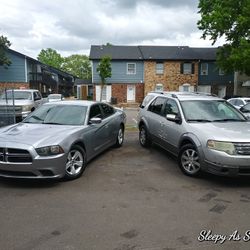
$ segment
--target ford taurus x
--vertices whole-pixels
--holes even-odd
[[[204,171],[220,175],[234,176],[239,175],[250,175],[250,124],[243,114],[226,101],[214,96],[197,93],[180,93],[182,92],[170,93],[165,92],[161,93],[150,93],[142,104],[139,113],[139,138],[140,144],[144,147],[149,146],[152,142],[157,144],[178,157],[178,163],[180,168],[186,175],[195,176]]]

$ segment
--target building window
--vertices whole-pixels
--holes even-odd
[[[156,91],[163,91],[163,84],[159,83],[157,85],[156,83],[155,90]]]
[[[179,91],[182,92],[193,92],[194,90],[194,86],[193,86],[188,83],[184,83],[183,85],[179,86]]]
[[[223,70],[221,69],[219,69],[219,75],[224,75],[225,74]]]
[[[182,63],[181,66],[181,74],[194,74],[194,64],[190,63]]]
[[[156,63],[156,74],[163,74],[164,72],[164,64],[162,63]]]
[[[201,63],[201,75],[208,75],[208,63]]]
[[[136,74],[136,64],[134,63],[127,63],[127,74]]]

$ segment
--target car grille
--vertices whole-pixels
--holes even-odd
[[[3,113],[7,113],[5,112],[9,113],[12,113],[14,110],[13,106],[9,106],[5,105],[7,106],[0,106],[0,112]],[[15,112],[22,112],[22,107],[20,106],[15,106]]]
[[[30,163],[32,162],[32,158],[30,154],[27,150],[11,148],[0,148],[0,162],[5,162],[22,163]]]
[[[250,155],[250,144],[249,142],[247,143],[234,143],[235,149],[236,149],[236,153],[240,155]]]

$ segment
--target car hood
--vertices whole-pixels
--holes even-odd
[[[78,131],[83,129],[85,126],[72,126],[60,125],[40,124],[36,124],[21,123],[1,128],[0,131],[0,142],[10,142],[23,143],[35,147],[40,147],[59,144],[67,137]]]
[[[26,100],[26,99],[24,100],[15,100],[14,102],[15,106],[19,106],[30,105],[33,103],[31,100]],[[7,104],[5,100],[0,100],[0,105],[3,106],[4,104],[4,106],[8,105],[6,106],[11,106],[13,105],[13,101],[12,100],[8,100]]]
[[[213,122],[209,123],[189,123],[192,128],[194,134],[195,134],[199,137],[198,135],[206,135],[207,139],[211,139],[224,141],[241,142],[250,142],[250,122]]]

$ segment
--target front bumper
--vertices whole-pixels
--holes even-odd
[[[202,163],[202,167],[204,171],[214,174],[222,176],[229,176],[233,177],[240,176],[250,176],[250,155],[229,155],[223,152],[218,151],[214,150],[206,149],[205,155]]]
[[[42,157],[38,155],[33,147],[25,144],[15,144],[15,148],[10,145],[9,146],[7,142],[4,146],[0,143],[0,148],[8,148],[22,150],[26,150],[31,155],[31,160],[27,160],[27,162],[21,162],[24,160],[20,156],[9,157],[9,161],[7,156],[3,155],[0,159],[0,177],[13,178],[41,179],[62,178],[65,174],[65,166],[67,158],[66,153],[58,155]],[[14,162],[12,160],[18,161],[18,159],[22,159],[20,162]]]

